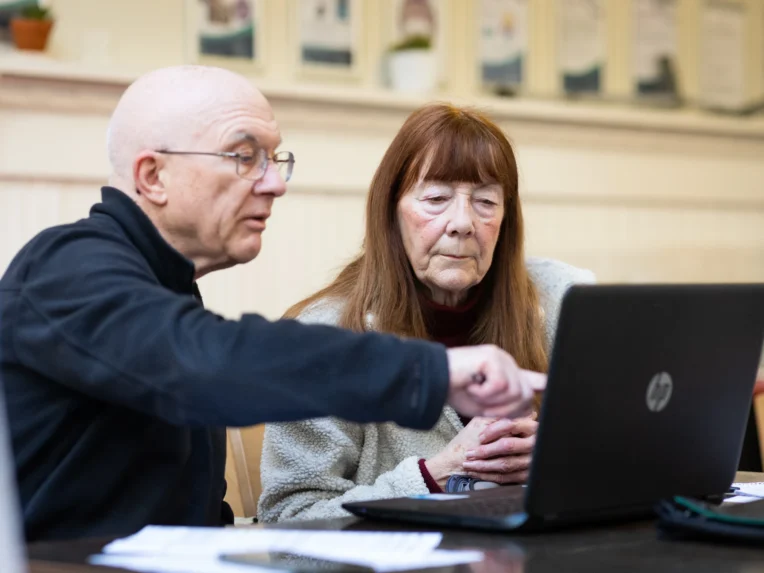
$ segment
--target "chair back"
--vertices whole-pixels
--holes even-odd
[[[264,426],[259,425],[246,428],[228,428],[227,433],[227,460],[225,473],[227,484],[227,491],[225,500],[229,503],[236,517],[256,517],[258,500],[261,492],[260,473],[260,462],[263,438]]]

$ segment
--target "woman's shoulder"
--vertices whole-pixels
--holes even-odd
[[[571,284],[590,284],[596,282],[596,277],[592,271],[572,265],[556,259],[537,257],[528,257],[525,262],[530,278],[542,294],[554,294],[566,290]]]
[[[346,300],[335,297],[327,297],[316,300],[301,311],[296,320],[306,324],[320,324],[334,326],[339,325],[342,314],[345,309]],[[366,313],[365,324],[367,330],[374,330],[375,324],[374,316],[370,313]]]
[[[333,297],[327,297],[316,300],[303,309],[295,319],[301,322],[308,324],[315,324],[336,325],[338,324],[345,305],[345,301],[341,299]]]
[[[580,268],[558,260],[538,257],[531,257],[526,259],[526,266],[530,278],[538,292],[541,313],[543,317],[546,343],[547,350],[551,348],[554,340],[562,299],[568,289],[575,284],[590,284],[596,282],[596,277],[592,271]]]

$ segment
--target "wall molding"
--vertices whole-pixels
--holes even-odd
[[[465,100],[449,95],[427,97],[396,94],[383,90],[349,86],[276,84],[253,79],[270,100],[282,124],[314,129],[336,128],[339,120],[343,129],[368,131],[372,129],[385,133],[396,129],[410,112],[429,101],[440,99],[485,109],[498,122],[514,126],[525,124],[572,128],[576,130],[615,131],[625,134],[673,135],[686,137],[744,141],[764,146],[764,117],[739,118],[716,115],[690,110],[665,110],[621,105],[616,102],[575,102],[558,100],[477,98]],[[35,110],[64,113],[109,114],[123,91],[140,73],[121,70],[91,68],[78,63],[58,61],[46,56],[13,53],[0,55],[0,108]]]
[[[29,174],[0,172],[0,184],[42,185],[51,185],[65,189],[73,187],[102,186],[106,184],[107,176],[100,177],[90,176],[74,176],[50,174],[32,175]]]
[[[651,210],[675,210],[745,212],[764,212],[764,196],[747,198],[720,196],[716,197],[648,196],[612,195],[608,196],[594,193],[565,193],[535,190],[523,192],[521,196],[524,205],[533,206],[624,208],[635,208]],[[106,184],[107,177],[84,176],[79,177],[48,175],[36,176],[0,172],[0,194],[10,191],[13,186],[54,186],[64,191],[89,187],[96,191]],[[365,196],[368,189],[360,186],[334,186],[290,183],[288,189],[289,195],[321,196],[336,197],[346,196],[351,197]]]
[[[111,114],[119,98],[127,85],[104,82],[28,76],[0,73],[0,108],[70,114],[107,115]]]
[[[617,108],[613,105],[576,104],[560,102],[475,100],[468,103],[487,109],[518,146],[522,176],[523,202],[530,207],[577,207],[687,211],[764,212],[764,193],[760,193],[764,152],[764,118],[734,119],[679,112]],[[0,194],[23,187],[48,186],[70,191],[101,187],[107,181],[108,167],[102,144],[107,118],[124,89],[136,75],[120,72],[89,69],[39,56],[0,56],[0,128],[9,143],[0,154]],[[263,91],[270,98],[285,137],[297,146],[307,177],[297,177],[289,185],[290,195],[334,197],[363,197],[379,157],[409,112],[426,101],[422,98],[393,95],[386,92],[324,86],[282,86],[263,84]],[[326,146],[340,147],[355,170],[347,177],[340,177],[327,165]],[[48,154],[44,172],[25,148]],[[82,138],[76,148],[69,148],[74,130]]]

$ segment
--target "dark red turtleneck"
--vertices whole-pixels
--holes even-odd
[[[426,329],[434,341],[444,344],[448,348],[470,345],[470,336],[478,318],[479,310],[480,288],[476,287],[469,294],[467,299],[456,307],[451,307],[433,302],[420,293],[419,297],[425,323]],[[469,418],[460,417],[465,425],[469,422]]]
[[[477,321],[479,311],[480,287],[472,291],[464,302],[454,307],[450,307],[433,302],[424,295],[420,293],[419,297],[426,328],[432,339],[450,348],[470,345],[470,335]],[[426,467],[423,459],[419,459],[419,466],[424,480],[430,492],[439,494],[442,490],[432,477]],[[460,415],[461,422],[466,425],[471,420]]]
[[[419,297],[427,331],[434,340],[450,347],[463,346],[469,344],[470,335],[478,317],[478,310],[479,292],[474,292],[462,303],[454,307],[439,304],[432,301],[420,293]]]

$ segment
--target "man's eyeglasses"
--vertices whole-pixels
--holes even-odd
[[[238,175],[246,180],[258,181],[263,178],[267,170],[269,162],[273,161],[284,181],[288,182],[292,175],[295,160],[292,152],[286,151],[280,151],[269,157],[265,151],[261,149],[253,153],[225,152],[203,152],[185,151],[157,150],[158,153],[180,155],[203,155],[230,158],[236,160],[236,170]]]

